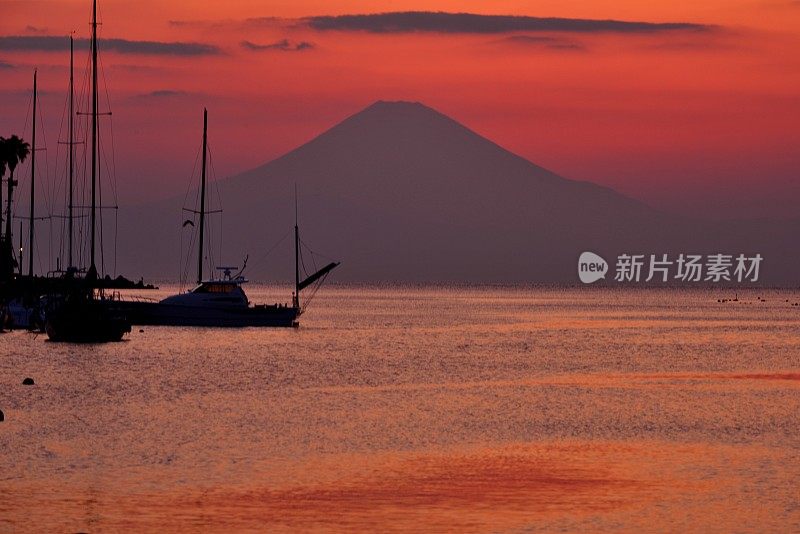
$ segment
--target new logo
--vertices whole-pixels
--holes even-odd
[[[586,284],[593,283],[600,279],[604,278],[608,270],[608,264],[603,258],[596,254],[591,252],[584,252],[579,256],[578,267],[578,274],[581,281]]]

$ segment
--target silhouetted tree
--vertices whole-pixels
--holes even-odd
[[[11,232],[11,210],[13,187],[18,184],[14,179],[14,172],[18,164],[23,162],[30,153],[30,144],[13,134],[11,137],[4,140],[0,148],[3,155],[2,157],[10,172],[8,180],[7,194],[6,223],[6,238],[10,240]]]

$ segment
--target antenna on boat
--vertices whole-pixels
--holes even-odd
[[[199,216],[199,234],[198,267],[197,284],[202,283],[203,277],[203,255],[204,233],[205,211],[206,170],[207,150],[207,109],[204,107],[203,124],[203,138],[201,176],[201,192]]]
[[[35,174],[36,135],[36,116],[37,94],[37,70],[34,70],[33,87],[32,143],[31,152],[31,173],[30,196],[29,240],[29,265],[28,274],[33,280],[33,261],[34,239],[34,229],[35,221],[34,214]],[[9,202],[11,197],[9,196]]]
[[[244,259],[243,264],[241,268],[236,274],[233,278],[236,279],[242,277],[245,270],[247,266],[248,258],[249,260],[249,255],[246,255]]]
[[[297,185],[295,182],[295,223],[294,227],[295,247],[295,277],[294,306],[298,309],[300,306],[299,294],[300,288],[299,261],[299,241],[298,218],[298,202]]]

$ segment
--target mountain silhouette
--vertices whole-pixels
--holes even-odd
[[[797,221],[699,221],[662,212],[600,185],[566,179],[504,149],[448,117],[420,103],[378,101],[283,156],[250,171],[216,183],[224,200],[223,253],[216,253],[215,263],[239,263],[249,253],[248,275],[255,280],[289,280],[291,271],[291,239],[284,238],[294,223],[294,189],[298,189],[301,237],[322,258],[331,257],[343,261],[335,279],[349,281],[576,282],[577,257],[587,249],[614,261],[619,253],[761,253],[764,258],[764,280],[771,283],[796,283],[794,267],[797,257],[790,244],[800,226]],[[189,239],[182,229],[181,198],[125,210],[120,215],[119,265],[122,272],[153,278],[177,278],[181,239],[185,253]]]

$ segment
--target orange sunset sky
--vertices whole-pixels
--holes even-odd
[[[203,105],[209,107],[210,141],[216,178],[223,178],[266,162],[297,146],[378,99],[422,101],[519,154],[566,177],[604,184],[658,207],[689,214],[715,217],[800,216],[800,0],[630,1],[626,0],[476,1],[206,1],[99,0],[102,65],[109,99],[103,94],[100,108],[113,110],[114,163],[120,204],[133,203],[185,192],[199,144]],[[64,151],[59,147],[68,80],[67,34],[87,38],[91,8],[89,0],[2,0],[0,22],[0,135],[29,134],[30,85],[34,67],[39,69],[44,144],[42,169],[52,181],[63,175]],[[503,19],[475,16],[473,28],[424,12],[438,12],[684,24],[677,27],[655,26],[612,28],[600,24],[517,27]],[[404,27],[387,27],[381,17],[365,17],[361,28],[317,16],[421,11]],[[82,87],[88,58],[85,46],[76,50],[76,87]],[[64,45],[44,38],[62,37]]]

